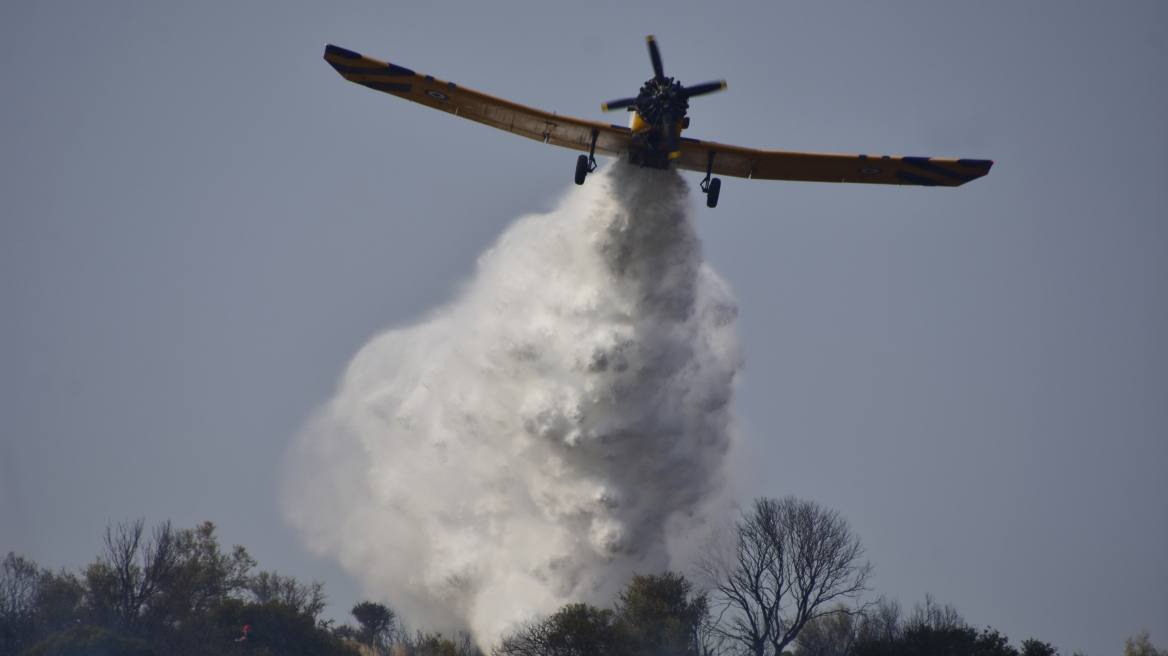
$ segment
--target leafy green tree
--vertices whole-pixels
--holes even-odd
[[[1018,650],[1008,644],[1007,638],[996,631],[988,628],[980,632],[969,626],[960,626],[935,628],[931,626],[919,625],[904,629],[903,634],[896,640],[876,640],[857,643],[853,651],[856,656],[935,656],[940,653],[949,656],[1019,656]]]
[[[415,656],[457,656],[455,641],[449,639],[443,638],[441,633],[428,633],[421,636],[414,648]]]
[[[1057,656],[1057,649],[1049,643],[1044,642],[1031,638],[1022,642],[1021,656]]]
[[[440,632],[426,632],[418,631],[416,638],[405,645],[407,652],[410,656],[482,656],[481,650],[475,645],[471,635],[466,631],[455,631],[452,638],[444,638]]]
[[[79,625],[85,614],[84,604],[86,595],[85,586],[76,574],[63,569],[57,573],[45,572],[37,592],[36,613],[36,633],[38,641]]]
[[[793,656],[848,656],[858,637],[860,627],[862,622],[843,605],[839,603],[836,607],[839,612],[814,618],[808,621],[798,636]]]
[[[496,656],[608,656],[622,652],[617,649],[617,636],[614,625],[616,612],[581,603],[572,603],[563,606],[550,616],[523,623],[518,629],[505,636],[491,652]]]
[[[179,566],[169,593],[184,610],[190,612],[199,612],[227,597],[240,595],[247,587],[250,571],[257,564],[244,547],[236,544],[230,553],[223,552],[215,535],[215,525],[208,521],[194,528],[181,531],[178,540]]]
[[[0,561],[0,656],[13,656],[32,648],[37,656],[143,655],[156,653],[171,656],[238,655],[243,651],[259,656],[312,654],[322,656],[355,656],[358,650],[317,620],[325,602],[322,583],[302,584],[294,578],[266,572],[251,576],[256,563],[242,546],[222,550],[211,521],[179,532],[168,521],[148,532],[143,519],[107,526],[103,548],[96,561],[83,569],[81,577],[63,570],[56,575],[12,553]],[[242,627],[249,624],[258,629],[242,641]],[[243,597],[256,598],[249,604]]]
[[[395,624],[396,613],[386,605],[369,601],[364,601],[355,605],[350,612],[361,626],[355,636],[358,641],[369,646],[373,650],[380,652],[388,648],[392,642]]]
[[[42,584],[45,574],[35,562],[9,552],[0,563],[0,654],[18,654],[33,643],[36,632],[36,609],[38,592]]]
[[[281,575],[277,572],[261,571],[258,575],[248,578],[246,586],[256,602],[261,604],[276,601],[292,607],[315,618],[321,613],[326,605],[326,597],[323,591],[323,583],[316,581],[310,584],[301,583],[294,577]]]
[[[177,560],[175,568],[144,614],[142,634],[158,652],[173,654],[188,653],[187,645],[197,641],[197,636],[191,635],[192,619],[205,613],[228,598],[236,598],[244,592],[250,570],[257,564],[242,546],[236,545],[229,554],[220,549],[213,522],[205,522],[192,529],[185,529],[177,533]]]
[[[1149,634],[1145,629],[1138,634],[1125,639],[1125,648],[1124,652],[1125,656],[1168,656],[1168,650],[1164,649],[1158,649],[1151,643]]]
[[[852,656],[932,656],[938,654],[949,656],[1057,656],[1057,649],[1048,643],[1031,638],[1023,641],[1021,651],[1010,645],[1007,637],[988,627],[980,631],[966,622],[951,604],[940,605],[927,593],[924,604],[916,603],[913,613],[903,620],[899,620],[899,604],[882,599],[863,610],[857,638],[851,651]],[[801,645],[805,637],[801,635],[799,640]]]
[[[696,656],[702,652],[699,640],[700,630],[709,613],[706,593],[692,595],[692,585],[681,573],[667,572],[658,575],[634,574],[632,580],[619,595],[617,628],[629,654],[644,655]]]
[[[155,652],[142,640],[119,637],[107,630],[91,626],[81,626],[72,628],[38,643],[23,654],[27,656],[155,656]]]
[[[84,588],[76,575],[63,571],[57,574],[42,569],[32,561],[10,552],[0,563],[0,655],[19,654],[34,644],[53,634],[75,626],[80,621]]]
[[[618,597],[615,611],[580,603],[566,604],[550,616],[525,623],[504,638],[493,650],[494,656],[698,656],[703,653],[702,630],[710,618],[707,599],[705,593],[693,594],[692,585],[683,575],[673,572],[651,575],[636,574]]]
[[[187,646],[186,653],[210,656],[222,656],[244,652],[256,656],[357,656],[357,650],[317,623],[311,615],[278,601],[271,601],[262,604],[246,602],[235,598],[228,598],[193,620],[190,634],[195,642]],[[251,626],[251,631],[243,641],[243,626]]]

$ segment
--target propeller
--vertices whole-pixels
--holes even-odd
[[[655,79],[660,80],[664,80],[665,76],[663,72],[663,65],[657,44],[654,36],[650,35],[647,39],[652,64],[655,75]]]
[[[631,106],[636,104],[638,99],[637,97],[631,97],[602,104],[602,111],[610,111]]]
[[[725,80],[715,81],[684,88],[687,97],[694,97],[722,90],[727,87]]]
[[[670,159],[680,157],[678,131],[677,127],[685,118],[690,98],[726,89],[726,80],[715,81],[687,87],[664,74],[661,56],[654,36],[648,36],[647,40],[654,76],[642,86],[638,96],[611,101],[602,105],[603,112],[624,108],[633,108],[644,122],[654,127],[659,127],[664,134]]]

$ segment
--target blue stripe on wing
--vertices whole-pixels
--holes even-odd
[[[924,186],[943,186],[942,184],[932,179],[902,170],[898,170],[895,174],[895,177],[906,182],[906,183]]]
[[[332,62],[327,62],[342,75],[361,75],[395,77],[411,77],[415,75],[415,71],[391,64],[385,67],[369,67],[349,66]]]
[[[409,93],[412,89],[412,84],[384,82],[374,80],[368,81],[355,81],[356,83],[379,91],[390,92]]]
[[[902,161],[925,171],[932,173],[961,182],[967,182],[981,176],[961,173],[942,167],[932,163],[929,158],[923,157],[903,157]]]

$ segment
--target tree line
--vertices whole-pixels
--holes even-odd
[[[788,497],[783,499],[760,498],[742,513],[726,544],[712,549],[698,562],[699,591],[681,574],[635,575],[610,610],[578,603],[565,605],[551,615],[530,620],[508,635],[493,649],[493,656],[1054,656],[1058,650],[1051,644],[1030,637],[1015,648],[1002,633],[988,627],[979,629],[965,622],[951,605],[938,605],[930,595],[910,613],[903,613],[899,603],[883,598],[864,602],[872,572],[858,539],[842,516],[813,502]],[[1125,656],[1168,656],[1168,652],[1156,650],[1144,634],[1128,641]]]
[[[97,559],[77,572],[47,570],[28,559],[10,552],[0,562],[0,656],[243,656],[362,656],[361,647],[384,650],[390,637],[402,656],[482,656],[467,634],[458,632],[450,638],[420,631],[409,634],[386,606],[363,601],[352,609],[358,627],[320,619],[327,602],[321,582],[304,583],[274,571],[256,571],[257,563],[241,545],[224,551],[215,534],[215,525],[209,521],[190,529],[177,530],[168,521],[147,532],[144,519],[108,526]],[[392,628],[377,623],[385,613]]]
[[[694,571],[699,587],[678,571],[633,575],[609,608],[570,602],[552,613],[522,622],[492,647],[492,656],[963,656],[1057,656],[1055,646],[1030,637],[1015,648],[998,630],[970,626],[951,605],[938,605],[930,595],[907,614],[895,600],[863,601],[873,571],[859,540],[842,516],[813,502],[789,497],[782,499],[759,498],[745,510],[722,544],[708,550]],[[338,624],[320,617],[326,602],[322,582],[305,583],[273,571],[261,571],[243,546],[221,549],[212,522],[177,531],[168,521],[147,532],[143,520],[107,526],[100,556],[78,572],[48,570],[10,552],[0,563],[0,656],[159,656],[163,655],[342,656],[484,656],[468,633],[459,630],[450,635],[409,629],[395,610],[382,603],[363,601],[349,611],[356,624]],[[1145,632],[1127,639],[1124,656],[1168,656],[1168,651],[1155,648]]]

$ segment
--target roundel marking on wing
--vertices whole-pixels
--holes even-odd
[[[864,168],[858,169],[858,173],[866,175],[874,175],[882,173],[882,169],[878,168]]]
[[[436,99],[441,100],[449,100],[449,97],[445,94],[439,91],[430,89],[425,91],[426,94]]]

